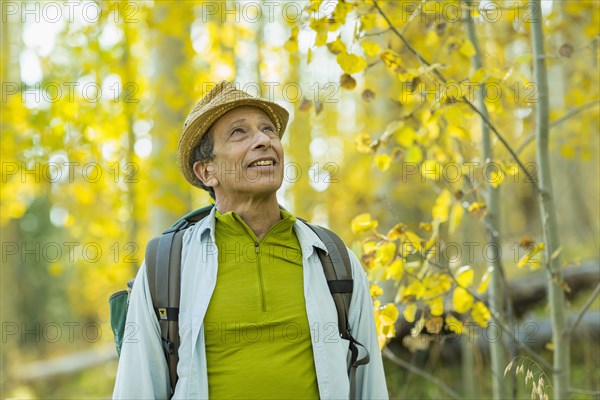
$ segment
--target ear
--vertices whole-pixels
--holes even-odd
[[[216,169],[214,163],[211,161],[206,161],[204,162],[200,161],[196,161],[193,165],[193,171],[196,176],[205,186],[214,188],[218,183],[216,176]]]

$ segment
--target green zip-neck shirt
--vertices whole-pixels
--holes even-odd
[[[218,250],[218,270],[216,286],[205,317],[204,324],[209,391],[210,399],[318,399],[319,395],[303,289],[302,252],[293,228],[296,218],[285,210],[281,210],[282,219],[272,226],[260,242],[240,216],[233,212],[222,214],[216,211],[215,239]]]

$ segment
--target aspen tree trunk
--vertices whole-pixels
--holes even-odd
[[[494,188],[488,179],[486,183],[485,195],[488,212],[485,218],[487,238],[492,255],[487,264],[492,268],[492,274],[488,291],[489,297],[489,305],[492,312],[504,319],[504,302],[505,296],[503,283],[504,275],[501,262],[500,237],[500,230],[499,223],[500,219],[499,188]],[[498,400],[507,398],[507,392],[503,378],[503,372],[507,364],[504,344],[502,340],[490,341],[491,369],[492,377],[493,399]],[[467,34],[476,51],[472,59],[474,68],[478,69],[482,67],[481,53],[478,44],[474,25],[470,15],[466,15]],[[482,135],[483,157],[485,163],[493,161],[493,153],[491,131],[482,119],[481,124]],[[478,106],[485,118],[489,120],[489,115],[484,99],[484,88],[480,86],[477,92]],[[468,7],[465,12],[469,13]]]
[[[183,38],[161,31],[161,27],[165,24],[164,20],[169,17],[169,9],[174,6],[164,1],[157,1],[152,16],[157,29],[154,33],[153,64],[155,68],[152,79],[156,94],[152,117],[154,124],[152,131],[153,158],[151,175],[159,177],[164,176],[166,168],[177,168],[176,159],[177,143],[181,133],[185,116],[182,110],[175,110],[166,100],[171,96],[176,96],[182,84],[175,73],[179,67],[189,61],[185,59]],[[162,206],[169,204],[164,200],[170,198],[190,203],[189,196],[174,181],[163,181],[156,190],[154,196],[156,203],[151,209],[152,233],[159,233],[171,225],[175,220],[181,216],[181,211],[169,209]],[[191,18],[177,22],[181,24],[186,24],[187,28],[182,31],[188,32]],[[183,4],[177,7],[190,6]]]
[[[144,247],[137,243],[137,236],[139,225],[136,203],[137,182],[127,182],[127,194],[128,206],[130,218],[127,224],[127,243],[124,244],[126,249],[133,245],[138,245],[140,249]],[[127,118],[128,138],[127,142],[126,167],[135,166],[135,153],[134,149],[135,141],[135,134],[133,129],[135,108],[135,103],[124,100],[128,98],[136,98],[124,91],[121,101],[124,101],[124,108]],[[125,41],[123,55],[121,61],[124,72],[124,82],[133,82],[135,77],[134,64],[131,59],[130,47],[132,43],[128,24],[123,24],[122,29],[123,29]],[[137,271],[139,265],[132,263],[131,266],[133,274]]]
[[[536,138],[536,159],[539,170],[539,198],[544,242],[545,246],[544,253],[547,264],[548,286],[548,292],[553,334],[553,343],[554,351],[553,365],[554,371],[553,378],[554,398],[561,399],[569,399],[570,371],[570,348],[566,326],[565,309],[565,295],[562,286],[562,272],[560,264],[560,245],[556,212],[554,204],[548,145],[549,145],[549,92],[545,59],[543,26],[540,0],[531,0],[531,6],[535,13],[532,19],[532,45],[534,61],[534,79],[538,92],[538,97],[535,134]]]
[[[316,193],[310,183],[311,176],[309,170],[311,166],[312,158],[310,151],[311,133],[310,114],[306,111],[298,111],[298,104],[289,102],[288,105],[294,108],[293,119],[288,125],[286,132],[288,139],[287,153],[290,159],[286,159],[286,165],[284,177],[284,181],[290,183],[290,190],[292,197],[292,207],[294,214],[307,219],[312,219],[314,206],[318,204]],[[288,83],[295,85],[300,85],[302,62],[297,52],[291,52],[289,58],[289,68]],[[282,85],[276,86],[276,90],[280,90],[284,87],[285,83],[280,84]]]

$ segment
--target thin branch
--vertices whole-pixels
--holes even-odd
[[[416,10],[410,16],[408,20],[404,26],[402,30],[402,34],[404,34],[408,28],[408,27],[410,24],[414,19],[417,14],[421,14],[422,10],[422,6],[424,2],[424,0],[422,0],[419,4]]]
[[[574,116],[583,111],[596,105],[600,104],[600,100],[597,99],[590,102],[577,107],[571,110],[560,117],[554,121],[550,122],[550,128],[553,128],[564,122]],[[528,145],[535,140],[535,134],[529,134],[523,142],[515,151],[516,154],[520,154],[524,149]]]
[[[515,161],[528,177],[533,186],[535,191],[539,193],[539,189],[536,184],[537,181],[525,167],[514,151],[510,146],[507,141],[500,133],[487,117],[472,103],[467,98],[463,97],[461,100],[467,104],[472,110],[480,116],[480,117],[491,130],[509,152]],[[391,30],[404,44],[409,51],[423,64],[427,66],[432,66],[417,50],[413,48],[401,32],[396,29],[388,17],[380,7],[376,0],[372,0],[375,7],[387,23]],[[444,75],[434,68],[431,71],[444,83],[448,82]]]
[[[600,99],[597,99],[590,102],[577,107],[564,114],[564,115],[554,121],[553,120],[550,124],[551,129],[552,128],[564,122],[578,113],[596,105],[600,104]]]
[[[363,37],[378,36],[383,34],[389,31],[389,28],[379,32],[365,33],[361,36]]]
[[[439,387],[443,391],[450,397],[454,399],[459,399],[462,397],[445,383],[436,377],[410,364],[394,354],[389,348],[385,347],[382,351],[382,354],[390,360],[401,367],[429,381]]]
[[[600,284],[598,284],[593,292],[588,299],[579,313],[573,324],[571,326],[568,331],[568,336],[571,337],[577,326],[580,322],[582,320],[583,316],[587,311],[596,298],[600,292]]]

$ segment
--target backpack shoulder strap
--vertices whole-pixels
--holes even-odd
[[[160,325],[162,343],[169,370],[169,374],[171,386],[171,396],[173,393],[178,379],[177,372],[179,340],[178,320],[180,300],[181,272],[181,259],[183,236],[186,230],[209,214],[213,206],[211,205],[192,212],[181,218],[170,228],[164,231],[161,236],[153,238],[146,247],[146,263],[148,283],[154,309]]]
[[[338,313],[338,325],[341,337],[349,341],[349,348],[351,355],[348,371],[350,386],[350,394],[349,399],[354,400],[356,397],[356,374],[358,366],[367,364],[370,360],[369,354],[365,346],[353,338],[348,320],[348,313],[353,291],[353,282],[351,264],[347,248],[339,236],[330,230],[323,227],[310,224],[302,220],[316,233],[326,246],[328,255],[322,249],[315,247],[320,260],[323,267],[325,276]],[[359,352],[357,345],[363,347],[367,354],[362,358],[358,359]]]
[[[348,313],[353,290],[353,281],[350,261],[346,246],[340,238],[333,232],[323,227],[307,224],[319,237],[323,242],[327,249],[327,254],[321,248],[316,248],[320,260],[323,267],[328,286],[334,300],[338,314],[338,326],[342,337],[346,339],[350,336],[348,318]]]

